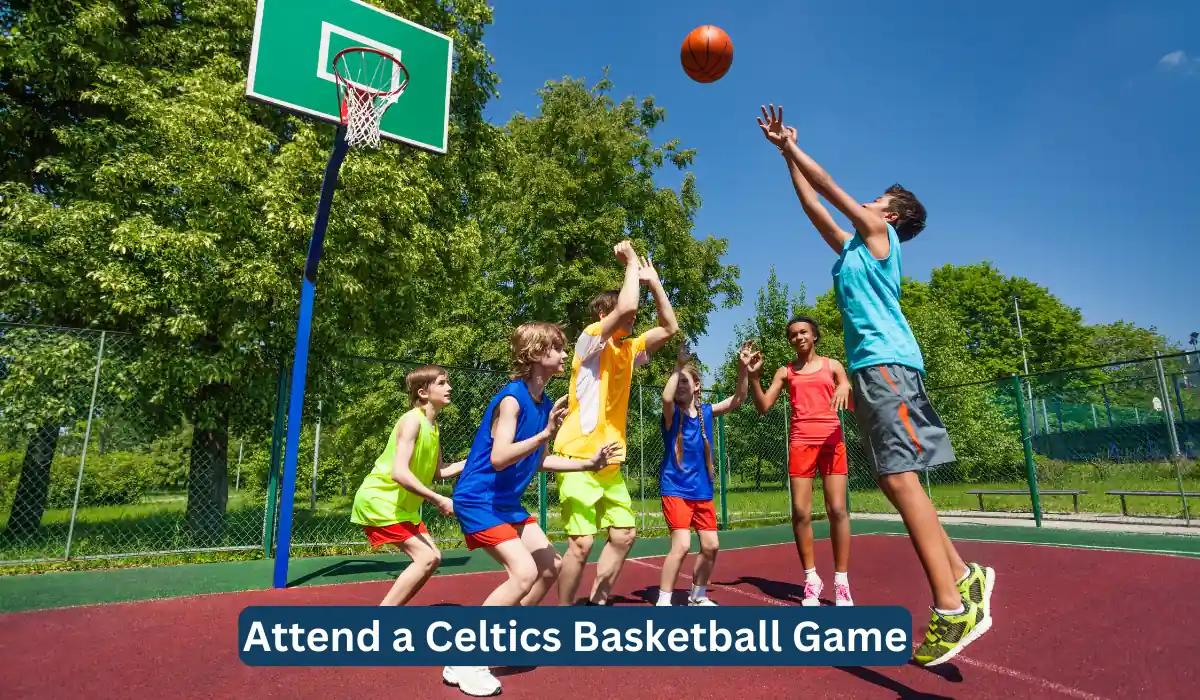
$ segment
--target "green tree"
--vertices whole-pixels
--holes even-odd
[[[953,312],[967,337],[967,348],[986,376],[996,378],[1024,371],[1020,335],[1024,336],[1025,348],[1030,370],[1034,372],[1088,364],[1096,358],[1091,344],[1092,334],[1084,324],[1080,310],[1066,305],[1046,288],[1022,277],[1007,277],[987,262],[964,266],[946,265],[932,272],[929,290]],[[1014,298],[1019,298],[1021,334],[1018,334]]]
[[[215,541],[221,534],[227,494],[229,432],[266,431],[275,375],[291,357],[299,279],[333,130],[250,102],[243,96],[255,5],[244,0],[52,2],[14,3],[0,17],[0,132],[7,148],[0,193],[0,318],[27,322],[120,329],[137,333],[142,351],[130,365],[138,401],[163,431],[176,429],[180,415],[192,424],[187,522],[198,541]],[[454,2],[381,0],[375,4],[447,33],[455,39],[451,154],[438,158],[390,145],[377,153],[353,152],[345,163],[329,225],[313,325],[313,357],[333,356],[358,346],[359,337],[397,339],[428,314],[432,289],[473,269],[483,238],[461,203],[480,187],[471,177],[484,129],[480,114],[496,83],[481,36],[492,12],[484,0]],[[313,394],[328,390],[317,380]]]

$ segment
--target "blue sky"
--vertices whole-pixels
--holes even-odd
[[[501,98],[489,105],[488,119],[499,124],[516,111],[533,114],[543,82],[571,75],[594,83],[608,64],[615,97],[652,95],[668,114],[655,139],[677,138],[699,152],[694,168],[703,200],[695,234],[730,238],[727,262],[740,266],[744,300],[740,308],[715,312],[696,350],[707,363],[719,362],[732,338],[733,326],[747,318],[772,265],[794,291],[804,281],[811,299],[830,288],[834,257],[803,216],[778,153],[764,141],[755,122],[761,103],[782,104],[803,145],[851,195],[863,202],[897,181],[916,192],[930,210],[927,230],[904,248],[905,274],[924,281],[935,267],[989,260],[1006,274],[1029,277],[1081,311],[1089,324],[1126,319],[1184,341],[1200,324],[1200,226],[1196,213],[1200,183],[1200,2],[1116,2],[902,3],[888,2],[743,4],[710,0],[585,3],[539,0],[499,2],[485,39],[501,81]],[[679,46],[689,30],[704,23],[721,26],[736,46],[733,68],[720,82],[706,85],[690,82],[679,66]],[[673,172],[660,179],[662,185],[679,184]]]

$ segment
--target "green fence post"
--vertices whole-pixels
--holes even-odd
[[[720,529],[726,531],[729,527],[729,521],[727,499],[727,478],[724,425],[724,416],[717,416],[718,436],[718,465],[721,501],[721,518]],[[717,396],[717,403],[722,400],[719,390]]]
[[[271,557],[275,531],[275,515],[278,493],[281,456],[288,402],[288,373],[286,365],[281,367],[277,388],[277,398],[273,426],[268,485],[266,495],[263,529],[263,549],[264,557]]]
[[[1035,464],[1034,460],[1028,423],[1028,417],[1026,412],[1022,394],[1021,380],[1019,375],[1015,374],[1011,376],[1018,409],[1025,464],[1027,473],[1027,482],[1030,490],[1031,502],[1037,527],[1042,527],[1042,517]]]
[[[538,478],[539,500],[539,523],[543,532],[548,532],[547,511],[547,472],[538,472]]]

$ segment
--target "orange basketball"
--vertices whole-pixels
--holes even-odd
[[[724,76],[730,68],[733,60],[733,45],[727,33],[716,26],[705,25],[693,29],[685,39],[681,48],[681,59],[682,67],[689,77],[698,82],[707,83],[715,82]]]

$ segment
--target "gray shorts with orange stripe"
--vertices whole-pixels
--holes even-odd
[[[866,367],[854,372],[851,378],[855,414],[861,446],[871,460],[876,476],[918,471],[955,461],[955,455],[946,428],[927,397],[921,373],[911,367],[890,364]]]

